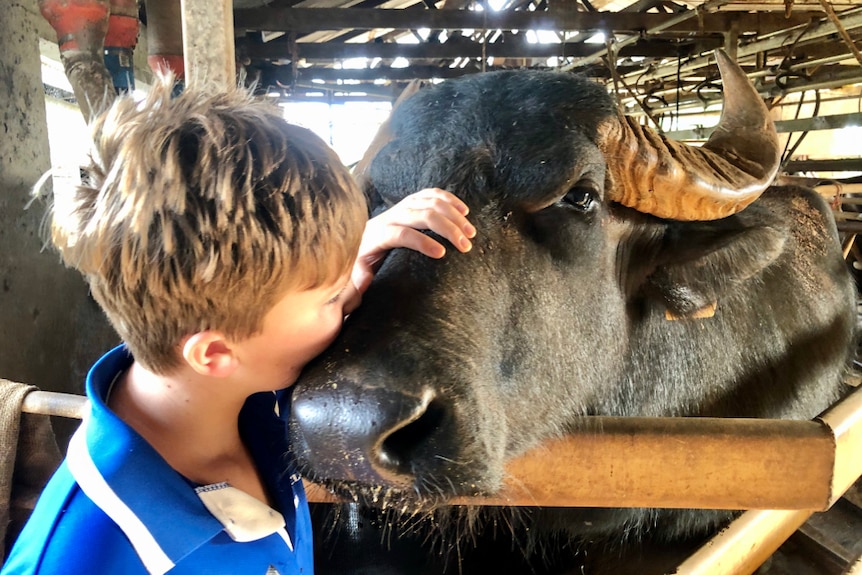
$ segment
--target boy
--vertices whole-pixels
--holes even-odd
[[[79,268],[124,343],[96,362],[86,381],[92,409],[71,441],[67,457],[50,482],[3,569],[2,574],[275,574],[312,573],[312,551],[307,502],[286,442],[285,423],[277,415],[290,413],[282,390],[294,382],[304,365],[331,343],[388,249],[403,245],[435,258],[444,256],[444,247],[416,229],[429,228],[467,252],[475,230],[466,219],[467,206],[443,190],[422,190],[367,223],[364,199],[333,151],[307,130],[286,124],[274,109],[239,91],[214,95],[189,90],[172,101],[169,82],[158,83],[141,106],[122,98],[94,123],[95,153],[88,180],[79,188],[69,209],[53,208],[52,239],[67,265]]]

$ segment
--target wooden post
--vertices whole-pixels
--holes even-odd
[[[182,0],[182,20],[184,59],[186,86],[191,86],[204,84],[225,89],[237,87],[236,72],[232,0]]]

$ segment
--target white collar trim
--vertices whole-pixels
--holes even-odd
[[[86,441],[86,432],[89,416],[85,416],[83,423],[72,437],[69,444],[66,460],[68,468],[83,492],[123,530],[149,573],[153,575],[162,575],[174,567],[174,563],[163,550],[147,527],[110,487],[98,469],[90,455]]]
[[[232,487],[227,483],[223,482],[199,487],[195,489],[196,493],[210,513],[222,523],[226,532],[234,541],[241,542],[255,541],[276,533],[284,538],[289,548],[293,551],[293,546],[285,530],[285,520],[281,514],[256,498],[239,489]]]

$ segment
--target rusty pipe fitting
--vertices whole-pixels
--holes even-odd
[[[91,118],[113,101],[114,93],[110,74],[104,64],[104,43],[108,28],[110,9],[109,0],[38,0],[38,5],[41,13],[51,25],[57,34],[61,58],[66,74],[85,119],[88,123]]]

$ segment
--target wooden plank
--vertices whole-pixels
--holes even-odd
[[[595,52],[597,46],[578,42],[570,42],[555,44],[531,44],[525,41],[512,41],[483,44],[466,40],[436,43],[411,44],[385,43],[352,43],[334,42],[328,43],[300,42],[296,44],[298,57],[308,60],[328,60],[344,58],[374,58],[391,59],[402,57],[412,60],[425,59],[429,60],[450,59],[461,57],[478,58],[482,56],[505,58],[583,57]],[[705,39],[697,44],[671,43],[664,41],[643,40],[621,49],[619,57],[638,56],[661,57],[681,54],[686,57],[693,49],[704,50],[719,47],[722,43],[716,39]],[[280,39],[265,43],[253,43],[241,38],[237,46],[244,56],[257,59],[291,59],[291,46],[287,40]]]
[[[236,10],[235,25],[238,30],[291,31],[310,31],[349,29],[395,29],[406,30],[422,28],[458,30],[470,29],[535,30],[597,30],[623,32],[638,32],[659,27],[680,14],[633,13],[629,12],[582,12],[569,8],[559,8],[546,11],[496,11],[344,8],[284,8],[274,7]],[[768,33],[807,23],[810,18],[823,18],[822,12],[799,12],[795,10],[787,20],[779,12],[742,12],[705,14],[700,22],[697,16],[668,28],[666,32],[705,33],[724,33],[732,24],[738,27],[740,33]]]

